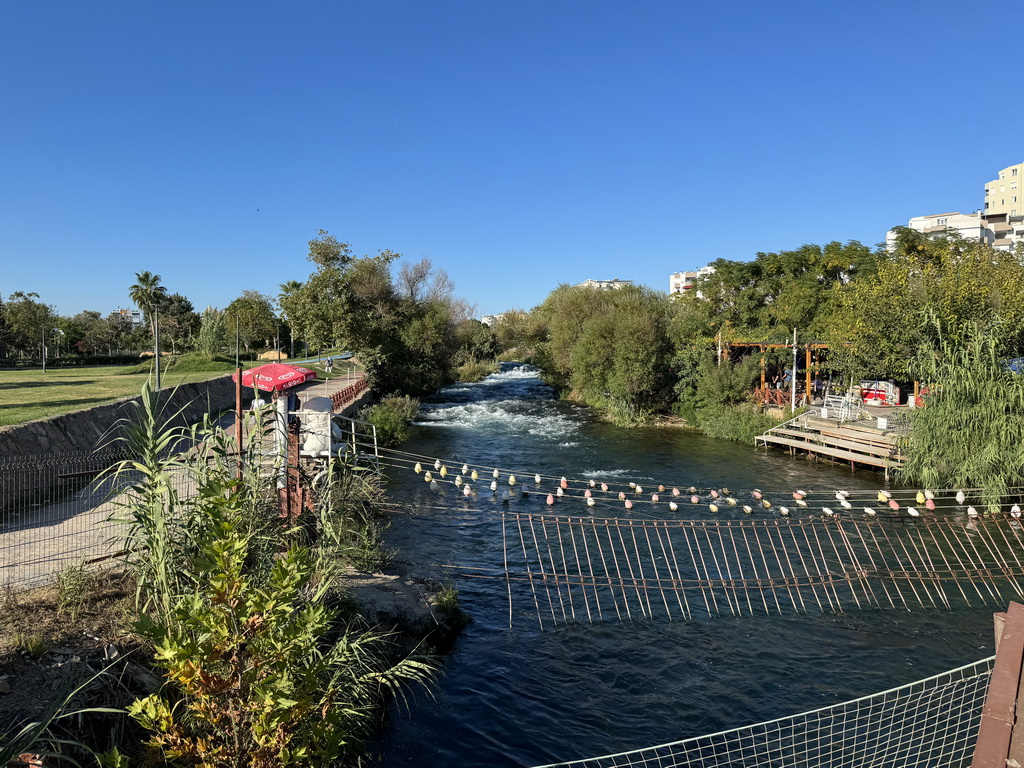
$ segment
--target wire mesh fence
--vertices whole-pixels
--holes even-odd
[[[32,587],[48,582],[56,572],[67,566],[106,561],[119,550],[122,533],[117,512],[125,490],[133,479],[130,475],[113,476],[107,471],[125,457],[119,453],[90,452],[32,456],[0,460],[0,586]],[[178,494],[188,494],[190,480],[182,474],[173,478]]]
[[[542,768],[674,768],[719,766],[779,768],[853,768],[861,766],[926,766],[930,768],[961,768],[970,765],[995,657],[989,658],[922,680],[865,697],[780,719],[624,753],[549,765]]]

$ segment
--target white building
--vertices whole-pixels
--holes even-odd
[[[144,323],[144,319],[142,311],[134,308],[130,309],[119,308],[112,312],[110,316],[118,316],[126,318],[130,321],[133,328],[141,327]]]
[[[915,217],[909,220],[907,227],[935,239],[941,238],[953,231],[966,240],[985,243],[997,249],[1008,251],[1013,250],[1018,242],[1024,241],[1024,217],[1000,213],[987,214],[980,211],[968,214],[955,212]],[[894,247],[897,234],[891,229],[886,236],[886,244],[891,251]]]
[[[949,232],[954,232],[967,240],[986,243],[999,250],[1012,251],[1019,242],[1024,241],[1024,163],[1003,168],[996,179],[984,184],[984,209],[973,213],[963,214],[956,212],[915,217],[908,222],[908,227],[936,239],[944,236]],[[886,236],[887,247],[891,250],[895,243],[895,234],[891,229]]]
[[[714,266],[707,265],[697,270],[672,273],[670,276],[669,294],[682,293],[689,290],[693,287],[693,282],[698,278],[707,275],[713,274],[715,270]]]
[[[624,287],[633,285],[632,280],[621,280],[617,279],[607,280],[600,280],[588,279],[576,285],[577,287],[598,288],[604,290],[616,290]]]

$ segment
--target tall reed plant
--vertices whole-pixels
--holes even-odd
[[[992,329],[972,325],[957,336],[964,342],[953,342],[937,323],[937,344],[917,360],[917,375],[929,385],[931,392],[923,408],[913,414],[908,438],[904,441],[903,450],[906,460],[900,474],[905,481],[933,488],[978,488],[982,502],[993,512],[1010,496],[1018,497],[1024,482],[1024,376],[1009,372],[1002,364],[998,353],[999,333]]]

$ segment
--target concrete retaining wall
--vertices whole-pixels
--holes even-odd
[[[130,402],[140,400],[136,397],[121,400],[114,403],[17,425],[0,428],[0,456],[9,459],[96,451],[117,435],[117,421],[132,414]],[[175,420],[174,425],[187,425],[200,421],[205,413],[220,411],[234,406],[234,386],[230,374],[203,382],[182,384],[176,390],[163,390],[161,402],[168,416],[183,408],[182,414]]]

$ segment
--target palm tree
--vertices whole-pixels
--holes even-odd
[[[160,284],[161,276],[153,274],[147,270],[136,273],[137,283],[130,287],[129,294],[132,301],[144,314],[144,318],[154,335],[156,334],[154,311],[167,300],[167,289]]]
[[[154,354],[155,386],[159,391],[160,385],[160,368],[159,351],[157,337],[157,322],[156,311],[167,299],[167,293],[166,288],[160,285],[161,276],[145,271],[136,273],[137,283],[130,287],[129,294],[132,301],[144,314],[144,319],[149,323],[154,342]]]

